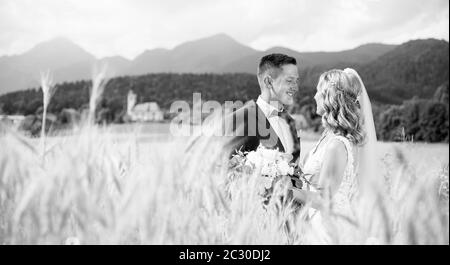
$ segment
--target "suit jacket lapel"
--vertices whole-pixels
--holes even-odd
[[[270,123],[264,113],[256,103],[255,104],[257,111],[256,110],[257,127],[257,135],[260,140],[260,141],[265,147],[272,148],[278,148],[279,151],[284,152],[285,152],[284,146],[283,145],[279,137],[270,125]]]
[[[296,161],[300,155],[300,139],[297,133],[296,124],[295,126],[295,121],[287,112],[285,115],[285,118],[289,126],[291,134],[293,138],[294,147],[293,150],[292,154],[293,156],[293,161]]]

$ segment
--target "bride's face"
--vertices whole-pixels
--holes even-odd
[[[317,86],[316,94],[315,94],[314,98],[316,102],[316,113],[321,116],[325,113],[325,111],[323,105],[323,94],[321,90],[320,91],[320,86]]]

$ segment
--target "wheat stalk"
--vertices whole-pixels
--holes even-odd
[[[56,90],[56,86],[54,86],[53,78],[50,72],[50,70],[45,71],[47,72],[41,72],[41,86],[43,97],[43,112],[42,116],[41,137],[41,145],[42,159],[44,162],[45,158],[46,138],[45,131],[46,127],[47,111],[49,103],[51,98],[54,94]]]
[[[89,110],[88,123],[91,124],[95,123],[95,113],[97,105],[102,95],[105,86],[107,81],[106,77],[107,71],[107,66],[108,65],[104,64],[100,66],[95,65],[93,69],[92,82],[92,86],[90,98],[89,103]]]
[[[33,148],[40,142],[9,133],[0,138],[0,213],[0,244],[309,244],[316,239],[316,232],[306,219],[304,210],[294,219],[289,208],[279,211],[262,209],[255,187],[258,175],[239,175],[230,184],[230,196],[226,193],[224,180],[227,176],[223,166],[228,157],[220,157],[224,146],[210,138],[201,138],[186,154],[180,151],[187,147],[188,143],[184,138],[167,139],[167,143],[161,144],[154,141],[145,144],[139,133],[130,133],[120,140],[106,128],[93,127],[89,130],[82,130],[69,136],[48,138],[48,143],[55,147],[45,153],[48,167],[41,167],[39,149]],[[373,191],[373,198],[364,196],[361,204],[354,207],[359,216],[354,234],[348,234],[337,225],[332,232],[336,243],[346,242],[345,238],[351,236],[355,238],[355,243],[426,244],[448,244],[448,213],[443,212],[441,204],[448,205],[448,201],[439,200],[439,183],[431,185],[423,178],[414,180],[410,175],[415,173],[412,163],[405,163],[409,158],[405,155],[399,163],[394,159],[386,161],[394,166],[385,165],[393,179],[392,192],[395,196],[390,195],[385,187]],[[439,172],[448,180],[448,169]],[[439,176],[434,176],[435,181],[439,181]]]

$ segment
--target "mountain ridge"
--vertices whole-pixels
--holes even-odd
[[[141,54],[130,60],[121,56],[113,56],[98,58],[66,38],[59,37],[39,44],[23,54],[17,55],[0,57],[0,94],[39,86],[39,71],[50,69],[55,74],[55,82],[67,82],[91,78],[92,68],[95,63],[107,64],[113,76],[136,75],[170,72],[177,73],[255,73],[258,62],[263,55],[273,52],[284,52],[298,59],[299,69],[306,69],[321,66],[331,66],[341,64],[350,65],[364,65],[374,60],[401,45],[394,45],[375,43],[364,44],[352,49],[335,52],[300,52],[284,47],[273,47],[265,51],[259,51],[238,42],[226,34],[222,33],[207,37],[182,43],[171,49],[160,48],[144,50]]]

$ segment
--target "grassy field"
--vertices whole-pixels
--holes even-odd
[[[377,150],[377,160],[381,169],[384,162],[388,161],[397,151],[401,151],[405,155],[407,162],[414,166],[420,175],[435,175],[444,167],[448,164],[449,158],[449,145],[445,143],[435,143],[395,142],[379,142]],[[124,139],[130,136],[132,131],[142,144],[142,148],[152,149],[153,147],[161,145],[160,149],[166,149],[163,147],[175,137],[170,137],[170,123],[149,123],[137,125],[114,125],[107,129],[118,137],[116,138]],[[302,132],[301,136],[302,140],[301,146],[302,150],[301,159],[309,152],[320,137],[319,134],[311,132]],[[180,138],[184,140],[189,138]]]
[[[301,218],[294,218],[289,208],[281,212],[264,211],[256,195],[254,174],[228,181],[221,143],[204,137],[192,149],[186,150],[188,137],[167,137],[167,125],[149,125],[145,127],[110,127],[106,128],[86,127],[76,131],[72,136],[48,137],[44,146],[39,139],[30,139],[8,131],[0,137],[0,240],[0,244],[309,244],[314,243],[315,230]],[[349,233],[337,227],[332,231],[334,244],[342,243],[350,236],[354,244],[449,244],[448,199],[448,144],[396,143],[379,143],[378,156],[375,162],[379,164],[383,186],[374,188],[373,194],[364,198],[357,207],[358,221]],[[311,139],[302,142],[303,156],[315,142]],[[283,227],[287,222],[293,229],[287,231]]]

